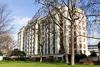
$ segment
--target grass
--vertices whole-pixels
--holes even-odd
[[[43,63],[35,62],[31,62],[17,61],[2,61],[4,62],[0,62],[0,67],[100,67],[100,65],[77,65],[73,66],[67,65],[63,63]]]

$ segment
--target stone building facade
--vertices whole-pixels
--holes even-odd
[[[61,19],[58,14],[57,15],[54,11],[55,15],[53,16],[56,18],[55,21],[49,18],[49,16],[44,17],[38,20],[34,20],[33,22],[33,20],[29,21],[29,23],[19,31],[18,36],[19,34],[18,38],[19,36],[18,42],[19,40],[20,50],[26,51],[27,55],[39,55],[41,52],[43,55],[58,54],[64,54],[65,50],[64,51],[64,47],[67,47],[68,48],[67,51],[70,55],[71,50],[71,46],[70,37],[71,39],[70,33],[71,29],[70,31],[70,22],[66,19],[60,20]],[[80,12],[81,13],[76,15],[80,17],[79,19],[75,21],[74,26],[74,35],[75,35],[74,39],[74,43],[75,53],[79,54],[81,53],[86,54],[88,53],[87,38],[82,36],[86,36],[87,35],[86,24],[86,16],[84,15],[84,11],[83,11],[79,9],[76,10]],[[68,17],[68,10],[67,12],[68,8],[66,7],[64,7],[60,10],[62,10],[64,16],[67,17]],[[62,28],[62,29],[58,26],[60,25]],[[55,24],[58,23],[59,25]],[[58,22],[59,20],[59,23]]]

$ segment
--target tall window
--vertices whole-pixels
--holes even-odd
[[[74,45],[74,48],[77,48],[76,42]]]
[[[80,44],[80,48],[82,48],[82,44]]]
[[[83,48],[85,49],[85,43]]]

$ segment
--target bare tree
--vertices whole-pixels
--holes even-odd
[[[13,44],[14,46],[14,41],[12,37],[10,35],[6,34],[1,36],[0,37],[0,49],[4,54],[8,55],[9,53],[9,51],[11,51]]]
[[[66,26],[63,26],[66,24],[63,22],[63,19],[65,19],[69,21],[71,26],[70,29],[71,29],[70,34],[71,32],[71,65],[74,65],[74,36],[75,38],[74,33],[74,29],[75,21],[80,19],[79,15],[78,17],[77,15],[78,14],[76,13],[81,14],[81,12],[77,11],[77,8],[83,8],[83,10],[84,10],[87,17],[91,16],[95,16],[95,17],[99,16],[100,13],[97,12],[100,12],[100,11],[97,11],[95,12],[96,6],[93,7],[94,4],[99,4],[100,2],[96,2],[95,0],[90,0],[86,1],[89,3],[86,3],[85,0],[80,1],[78,0],[38,0],[38,3],[43,5],[48,11],[47,12],[49,16],[50,14],[50,18],[54,21],[54,23],[60,27],[63,33],[63,37],[65,41],[63,44],[65,52],[66,58],[66,63],[68,63],[68,61],[67,50],[68,52],[67,48],[69,47],[66,47],[66,43],[65,43],[67,40],[66,41],[64,37],[66,37],[64,33],[67,32],[65,30]],[[59,8],[59,5],[68,7],[68,15],[70,16],[67,16],[67,17],[63,15],[62,8]],[[90,28],[91,24],[92,23],[88,22],[87,27]],[[59,18],[59,20],[53,16],[56,14],[57,14]],[[92,15],[89,11],[91,10],[87,11],[88,9],[92,9]],[[90,38],[94,38],[96,37],[82,36],[85,37]],[[65,24],[64,25],[59,24],[61,23]],[[81,2],[82,5],[79,5]],[[52,12],[55,11],[55,14]],[[93,12],[97,13],[99,14],[94,14],[95,13]],[[77,36],[81,36],[83,35],[79,35]],[[84,15],[83,17],[81,19],[84,18]],[[79,24],[81,21],[82,20],[80,20]],[[84,1],[84,4],[82,4],[83,3]],[[93,8],[90,8],[91,7]]]
[[[38,28],[38,42],[39,40],[38,44],[39,43],[40,55],[40,62],[42,62],[43,49],[44,40],[44,36],[41,30],[41,25],[40,27],[41,23],[37,24],[39,25]]]
[[[38,2],[48,9],[48,13],[50,16],[52,18],[55,24],[59,25],[60,28],[62,29],[62,32],[63,32],[63,37],[65,37],[65,31],[66,29],[64,29],[66,26],[62,26],[65,25],[63,21],[63,18],[67,19],[70,23],[71,24],[71,32],[70,33],[71,33],[71,64],[74,65],[74,23],[75,23],[75,20],[78,20],[79,17],[77,17],[77,15],[76,15],[76,7],[75,7],[75,3],[77,2],[73,0],[68,0],[68,2],[67,1],[65,2],[64,0],[62,0],[59,2],[59,0],[51,0],[49,1],[49,0],[43,0],[41,1],[41,0]],[[62,4],[68,7],[68,14],[69,14],[69,17],[66,17],[63,14],[61,10],[62,10],[62,8],[59,8],[59,5],[58,4]],[[63,43],[63,45],[65,49],[66,63],[68,63],[68,54],[67,53],[68,53],[68,50],[67,51],[68,47],[66,47],[66,43]],[[56,23],[55,21],[55,18],[53,16],[55,15],[52,13],[53,10],[55,10],[55,12],[58,12],[58,14],[59,16],[58,16],[59,17],[59,20],[56,20],[59,21],[59,22]],[[59,22],[62,23],[63,25],[60,25]],[[65,40],[65,42],[67,41],[68,42],[67,40]],[[66,39],[66,38],[63,38]],[[67,2],[67,4],[66,3]],[[61,17],[63,17],[61,18]],[[63,27],[65,27],[63,28]],[[60,3],[61,2],[61,3]],[[58,5],[58,6],[57,5]],[[60,20],[60,21],[59,20]]]
[[[8,23],[12,20],[9,18],[10,12],[8,10],[7,6],[2,4],[0,4],[0,35],[4,34],[9,32],[10,30],[9,26],[7,26],[11,23]]]
[[[44,46],[47,42],[47,39],[51,37],[45,37],[50,34],[49,26],[50,22],[49,24],[50,21],[48,21],[48,18],[45,18],[40,20],[38,18],[38,24],[37,22],[38,26],[38,34],[37,32],[38,36],[38,42],[39,46],[40,58],[40,62],[42,62],[43,53],[45,52],[43,52]],[[44,23],[44,21],[45,21],[45,22]],[[47,30],[48,30],[48,31],[47,32]]]
[[[4,48],[3,47],[8,49],[6,50],[11,49],[9,47],[12,42],[13,39],[12,39],[10,35],[10,31],[12,26],[10,26],[11,17],[10,19],[9,15],[10,17],[10,13],[7,7],[7,5],[3,4],[0,3],[0,48]]]

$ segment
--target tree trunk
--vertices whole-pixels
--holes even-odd
[[[63,44],[65,52],[64,50],[65,54],[65,56],[66,64],[70,63],[68,61],[68,49],[69,41],[68,43],[69,39],[66,34],[68,33],[67,30],[66,26],[66,22],[67,21],[63,22]],[[62,21],[63,21],[63,20],[62,19]]]
[[[74,59],[74,25],[75,24],[71,23],[71,65],[74,65],[75,64]]]
[[[76,0],[68,0],[68,12],[71,19],[70,21],[71,27],[71,32],[70,30],[71,38],[70,36],[71,40],[71,65],[74,65],[75,64],[74,55],[74,22],[75,24],[74,16],[71,14],[74,14],[74,10],[73,9],[75,8],[75,4]]]
[[[42,55],[40,55],[40,62],[42,62]]]
[[[40,62],[42,62],[42,47],[40,45]]]
[[[68,58],[68,54],[65,54],[66,65],[67,64],[69,63]]]

